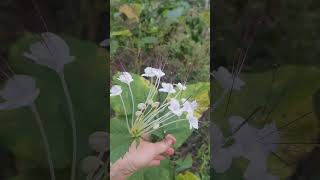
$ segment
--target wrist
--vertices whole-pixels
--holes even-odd
[[[110,171],[110,179],[113,180],[125,180],[135,172],[128,167],[128,163],[124,160],[126,159],[118,159],[112,166],[111,164]]]

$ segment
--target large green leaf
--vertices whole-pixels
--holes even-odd
[[[132,142],[133,139],[131,137],[128,131],[125,119],[112,118],[110,122],[111,129],[110,130],[110,161],[113,163],[120,158],[128,151],[129,147]]]
[[[108,129],[105,119],[106,109],[105,94],[105,83],[107,79],[105,67],[107,54],[105,50],[99,48],[94,44],[63,36],[70,48],[71,55],[75,56],[75,61],[65,66],[65,77],[68,84],[73,102],[78,135],[78,161],[87,155],[89,151],[87,141],[90,134],[97,130],[104,130]],[[36,79],[36,84],[40,91],[40,95],[36,102],[40,115],[45,127],[51,149],[55,167],[57,168],[57,176],[60,180],[69,177],[69,172],[72,156],[72,147],[71,130],[68,111],[65,98],[61,84],[57,75],[54,71],[43,66],[28,61],[22,56],[25,51],[29,51],[29,47],[32,42],[36,41],[36,36],[28,34],[19,40],[10,48],[9,61],[10,65],[16,74],[24,74],[29,75]],[[6,147],[12,151],[15,157],[20,179],[49,179],[47,166],[48,167],[40,134],[33,115],[28,108],[19,108],[19,109],[8,111],[0,111],[0,118],[1,122],[0,131],[0,144]],[[41,169],[42,174],[32,173]],[[77,179],[82,179],[80,175]]]
[[[135,105],[135,111],[137,111],[137,105],[140,103],[145,103],[146,100],[149,92],[150,88],[154,88],[154,86],[150,84],[150,82],[142,77],[138,75],[134,74],[131,73],[132,76],[134,80],[130,85],[132,90],[133,98]],[[130,90],[128,85],[122,82],[117,79],[119,77],[120,73],[116,73],[113,77],[112,85],[120,85],[122,89],[122,95],[126,109],[128,115],[132,114],[132,103]],[[110,98],[110,104],[112,109],[119,115],[125,115],[125,114],[121,100],[120,96],[114,96]],[[157,92],[154,96],[154,99],[158,98],[157,97]]]
[[[308,115],[280,131],[281,142],[295,143],[304,142],[313,142],[317,140],[320,126],[315,109],[319,109],[313,101],[313,96],[320,88],[320,69],[314,67],[302,66],[288,66],[279,68],[275,75],[272,71],[260,73],[243,73],[240,78],[246,82],[241,91],[234,91],[231,96],[231,100],[228,106],[228,110],[225,116],[228,96],[225,99],[219,106],[215,112],[213,119],[220,126],[227,136],[230,132],[227,119],[232,115],[241,116],[246,119],[258,106],[265,107],[254,116],[248,123],[253,126],[260,128],[272,121],[276,122],[277,127],[283,126],[309,112],[312,113]],[[283,145],[278,145],[278,149],[276,153],[283,159],[288,162],[295,162],[314,148],[313,145],[285,144]],[[285,166],[278,158],[271,155],[268,161],[270,172],[285,179],[294,171],[295,166]],[[218,83],[213,86],[219,87]],[[277,170],[281,167],[281,171]],[[219,91],[217,94],[221,94]]]

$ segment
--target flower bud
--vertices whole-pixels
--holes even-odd
[[[147,103],[151,105],[153,104],[153,100],[152,99],[148,99],[150,100],[147,100]]]
[[[140,111],[136,111],[135,115],[138,116],[139,116],[143,113]]]
[[[152,105],[152,107],[157,107],[161,104],[158,102],[154,102]]]
[[[154,129],[158,129],[160,125],[158,124],[160,123],[158,123],[154,125],[153,128]]]
[[[143,103],[139,103],[138,106],[139,111],[140,110],[144,110],[146,107],[147,106]]]

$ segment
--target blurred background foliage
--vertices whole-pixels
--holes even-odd
[[[47,31],[54,32],[58,34],[71,34],[79,39],[92,41],[98,43],[107,37],[107,11],[109,2],[104,0],[32,0],[28,1],[20,0],[1,0],[0,3],[0,50],[1,54],[7,55],[9,47],[14,41],[23,36],[25,32],[41,33]]]
[[[118,70],[124,67],[140,74],[146,66],[165,66],[165,71],[170,72],[169,81],[185,81],[192,82],[209,80],[209,75],[208,71],[210,62],[209,57],[210,39],[209,35],[210,31],[210,11],[207,1],[198,1],[166,0],[160,1],[156,0],[146,1],[112,0],[110,5],[111,11],[111,40],[110,42],[111,62]]]
[[[320,138],[319,113],[319,94],[320,88],[319,79],[320,75],[319,70],[320,64],[319,57],[320,47],[318,34],[320,26],[319,20],[320,16],[320,7],[319,1],[311,0],[302,1],[294,0],[270,0],[266,1],[256,0],[233,0],[227,1],[215,0],[213,5],[214,9],[214,21],[215,47],[213,69],[223,66],[230,70],[234,69],[240,62],[244,62],[240,77],[247,83],[243,91],[230,93],[230,97],[222,106],[221,112],[214,112],[213,121],[217,123],[226,120],[230,115],[249,114],[258,106],[271,109],[270,118],[279,124],[290,122],[295,114],[309,111],[313,112],[311,117],[298,123],[292,128],[284,129],[282,133],[288,132],[288,135],[283,136],[282,140],[300,141],[307,133],[313,132],[313,138],[308,139],[319,143]],[[279,158],[269,157],[277,161],[271,160],[274,173],[281,176],[281,179],[319,179],[318,161],[320,154],[318,145],[296,145],[297,147],[286,150],[282,145],[278,150]],[[212,168],[211,177],[227,180],[242,177],[245,168],[238,167],[247,167],[245,161],[236,159],[227,174],[216,174]],[[219,98],[218,84],[212,81],[211,86],[214,95],[214,99]],[[250,125],[265,124],[260,116],[249,122]],[[276,85],[287,77],[288,84],[283,87]],[[276,97],[276,91],[283,91],[283,97]],[[295,149],[300,156],[287,158],[294,153]],[[219,126],[223,129],[227,129],[224,124]],[[276,164],[287,167],[278,168]],[[309,148],[309,151],[299,150]],[[251,81],[256,78],[256,82]]]
[[[320,9],[319,2],[314,0],[298,1],[300,0],[271,0],[267,1],[255,0],[232,0],[228,1],[214,0],[215,14],[216,54],[215,67],[222,65],[231,67],[234,60],[239,57],[240,51],[244,52],[248,46],[249,48],[244,69],[244,71],[261,71],[273,68],[275,64],[278,65],[292,64],[301,65],[312,65],[319,66],[320,44],[318,33],[320,28],[319,17],[320,19]]]

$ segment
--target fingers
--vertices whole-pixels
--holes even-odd
[[[156,160],[160,160],[160,161],[164,159],[165,157],[162,155],[158,155],[153,159]]]
[[[159,161],[161,160],[153,160],[146,166],[150,167],[154,167],[159,166],[161,162]]]
[[[167,139],[171,139],[174,145],[176,143],[176,139],[173,135],[169,134],[168,135],[167,134],[165,138]]]
[[[168,148],[165,152],[166,154],[170,156],[174,154],[174,149],[170,147],[171,148]]]
[[[161,141],[154,144],[155,149],[155,153],[157,154],[161,154],[166,152],[169,156],[170,154],[172,155],[174,151],[173,150],[171,147],[172,144],[176,143],[176,139],[171,135],[170,134],[166,136],[164,140]]]

